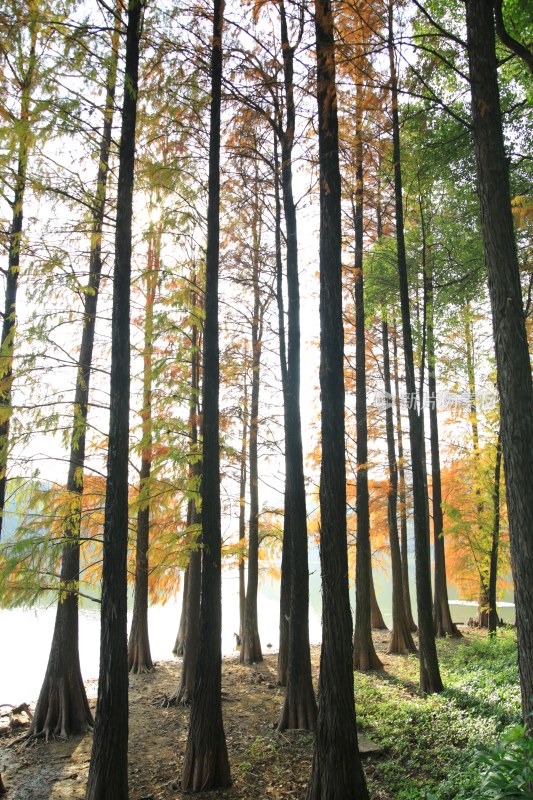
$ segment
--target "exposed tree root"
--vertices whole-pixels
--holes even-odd
[[[150,667],[145,664],[134,664],[129,671],[130,674],[149,674],[153,672],[155,668],[153,665]]]
[[[85,733],[88,729],[93,727],[93,718],[88,703],[84,687],[79,669],[69,670],[66,667],[64,673],[58,676],[49,666],[27,736],[28,740],[43,738],[47,741],[56,737],[66,739],[73,735]]]
[[[149,644],[147,648],[141,643],[134,646],[129,647],[128,652],[128,666],[130,674],[149,674],[153,672],[155,667],[151,657]]]
[[[186,707],[190,706],[192,693],[185,687],[179,687],[171,696],[165,696],[162,704],[164,708],[175,707]]]

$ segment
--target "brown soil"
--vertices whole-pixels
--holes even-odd
[[[313,749],[313,735],[305,732],[287,731],[281,734],[274,730],[283,701],[283,690],[276,685],[276,654],[267,654],[263,663],[250,667],[239,665],[237,657],[224,658],[222,676],[224,721],[233,782],[231,789],[209,792],[207,797],[228,800],[254,800],[303,798],[310,771]],[[182,659],[157,664],[155,671],[149,675],[130,676],[130,713],[129,772],[130,800],[165,800],[181,796],[179,784],[180,769],[186,741],[189,710],[185,708],[164,708],[164,699],[173,693],[178,683]],[[91,748],[92,734],[63,741],[19,743],[1,749],[0,768],[9,800],[51,800],[84,798]],[[394,671],[394,660],[399,657],[385,655],[389,637],[388,633],[374,632],[376,648],[388,671]],[[317,687],[319,648],[314,646],[312,653],[314,683]],[[87,683],[88,695],[94,712],[97,688],[95,680]],[[2,737],[4,746],[12,743],[23,731],[13,729]],[[365,759],[380,757],[369,753]]]

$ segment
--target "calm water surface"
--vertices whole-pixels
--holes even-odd
[[[55,605],[47,607],[0,610],[0,703],[18,704],[36,699],[42,683],[49,655],[55,617]],[[156,661],[172,658],[172,649],[178,628],[182,599],[181,594],[164,605],[152,606],[149,611],[149,625],[152,656]],[[258,603],[259,624],[262,647],[265,652],[278,647],[279,582],[267,577],[262,580]],[[79,642],[82,673],[85,680],[98,678],[100,610],[96,608],[83,608],[80,612],[80,635]],[[227,572],[223,579],[223,615],[222,650],[225,656],[234,652],[235,640],[233,634],[239,625],[238,580],[236,572]],[[310,562],[310,638],[312,643],[321,642],[321,601],[319,570],[317,562]],[[391,627],[391,587],[386,578],[377,576],[376,591],[385,622]],[[476,605],[451,599],[452,615],[455,622],[465,622],[476,614]],[[498,606],[499,613],[507,622],[514,622],[514,607],[511,602]],[[412,586],[412,597],[416,596]]]

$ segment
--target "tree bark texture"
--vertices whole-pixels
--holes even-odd
[[[356,503],[357,525],[356,548],[356,597],[355,624],[353,648],[353,667],[359,670],[379,669],[382,665],[375,651],[371,629],[371,586],[372,576],[368,476],[368,435],[366,381],[366,350],[363,263],[363,156],[362,129],[362,90],[360,86],[357,90],[357,105],[355,119],[356,151],[356,185],[354,211],[355,248],[354,269],[354,288],[356,335],[356,457],[357,464],[356,479]]]
[[[416,649],[405,611],[404,600],[400,543],[398,531],[397,510],[398,488],[398,470],[395,447],[394,434],[394,424],[391,387],[388,322],[383,318],[382,326],[384,391],[386,399],[391,398],[391,402],[386,404],[386,430],[389,477],[389,489],[387,499],[387,513],[391,559],[392,585],[392,611],[393,623],[388,653],[397,653],[402,654],[410,652],[415,653]]]
[[[202,558],[201,551],[198,544],[192,546],[189,558],[187,594],[183,601],[186,605],[183,660],[180,681],[175,692],[168,699],[166,706],[190,705],[195,687],[199,640],[199,626],[201,595]],[[202,522],[196,510],[196,501],[191,497],[188,508],[188,528],[192,529]],[[198,461],[194,466],[199,476],[201,467]]]
[[[211,58],[211,92],[205,302],[205,317],[203,343],[203,376],[202,389],[203,435],[201,492],[202,502],[202,575],[200,617],[200,632],[195,689],[192,698],[189,731],[182,771],[182,790],[195,792],[230,786],[231,778],[222,715],[221,692],[221,512],[220,487],[219,384],[218,282],[220,238],[220,159],[221,115],[223,0],[214,0],[213,31]]]
[[[258,625],[257,599],[259,578],[259,505],[258,458],[259,401],[262,342],[262,321],[263,315],[260,290],[260,247],[259,204],[256,190],[252,215],[252,282],[254,301],[252,324],[252,369],[250,409],[249,448],[250,483],[250,510],[248,540],[248,573],[243,634],[241,644],[240,663],[252,664],[263,660]]]
[[[201,514],[198,510],[196,496],[191,496],[188,502],[187,518],[190,546],[189,563],[187,573],[187,584],[183,601],[185,609],[184,652],[180,682],[175,692],[168,700],[168,705],[190,705],[195,686],[199,644],[202,567],[202,554],[198,529],[201,525]],[[191,446],[191,454],[198,454],[198,407],[200,390],[199,347],[198,325],[195,320],[192,325],[191,338],[192,355],[191,360],[191,387],[189,405],[189,419]],[[202,476],[202,462],[196,457],[189,462],[189,474],[194,491],[197,491]],[[192,290],[192,306],[194,312],[197,302],[197,292]]]
[[[246,590],[245,583],[245,560],[246,538],[246,495],[247,473],[247,451],[249,418],[248,407],[248,392],[247,375],[245,369],[244,376],[243,409],[241,447],[240,475],[239,488],[239,545],[240,549],[239,558],[239,638],[242,644],[242,638],[244,633],[245,615]]]
[[[141,463],[139,482],[139,507],[137,515],[136,560],[134,605],[131,628],[128,643],[128,666],[131,673],[140,674],[150,672],[154,669],[150,648],[148,625],[148,585],[149,567],[148,556],[150,525],[150,498],[153,436],[151,407],[152,401],[153,343],[153,319],[160,264],[161,222],[157,229],[150,232],[148,244],[148,261],[145,279],[145,305],[143,367],[143,407],[141,413],[142,422]]]
[[[472,99],[472,118],[485,259],[491,301],[500,402],[502,451],[505,477],[512,568],[514,581],[519,665],[524,720],[531,731],[533,727],[533,574],[533,418],[533,394],[530,356],[528,347],[510,200],[509,163],[504,147],[496,60],[493,6],[488,0],[466,0],[467,41]]]
[[[187,601],[188,584],[189,574],[189,569],[188,565],[184,572],[183,579],[183,594],[180,618],[178,629],[172,653],[177,656],[183,656],[184,652],[185,630],[186,623]]]
[[[434,329],[434,299],[433,276],[431,267],[427,266],[425,274],[425,287],[427,298],[427,340],[429,411],[432,478],[432,498],[434,549],[434,594],[433,617],[436,636],[461,638],[462,634],[452,620],[448,597],[444,536],[443,531],[442,490],[441,478],[437,398],[436,365]]]
[[[493,498],[493,524],[490,563],[488,600],[489,611],[488,612],[489,618],[488,622],[489,632],[494,634],[500,623],[498,618],[496,605],[497,597],[498,562],[500,531],[500,499],[501,463],[502,459],[501,438],[501,434],[499,430],[497,442],[494,475]]]
[[[295,47],[289,43],[285,4],[282,0],[279,4],[285,92],[286,122],[284,134],[281,139],[282,159],[281,167],[283,203],[285,215],[288,312],[288,341],[285,403],[286,493],[285,509],[289,517],[287,529],[290,536],[290,602],[286,693],[278,729],[293,728],[314,729],[317,711],[312,681],[309,636],[309,587],[307,520],[300,406],[300,370],[301,352],[297,222],[292,183],[292,156],[296,119],[294,99],[294,63]]]
[[[113,291],[110,415],[104,530],[99,685],[93,743],[85,800],[128,800],[128,670],[127,647],[127,568],[128,522],[129,393],[130,377],[130,300],[133,197],[139,51],[143,6],[141,0],[129,0],[126,45],[125,84],[127,88],[124,94],[117,196],[117,213],[115,243],[115,265]]]
[[[352,666],[352,618],[350,609],[347,547],[345,442],[344,419],[344,337],[342,317],[342,281],[341,186],[339,164],[333,16],[329,0],[315,0],[315,12],[320,182],[320,336],[321,352],[320,365],[322,457],[320,482],[321,538],[320,546],[323,611],[318,714],[312,770],[307,790],[307,800],[368,800],[368,793],[358,749]]]
[[[421,690],[425,692],[440,692],[443,687],[440,675],[432,617],[432,594],[430,568],[429,533],[423,463],[424,452],[422,409],[418,409],[415,377],[406,254],[405,247],[400,148],[400,138],[397,85],[393,33],[393,6],[391,1],[389,5],[389,40],[388,45],[391,82],[393,134],[394,184],[397,246],[405,365],[410,434],[411,463],[412,467],[415,540],[415,553]]]
[[[275,201],[275,236],[276,258],[276,293],[278,316],[280,366],[284,413],[284,432],[288,428],[287,411],[287,364],[283,286],[280,179],[278,136],[274,134],[274,179]],[[290,568],[291,540],[289,526],[289,514],[287,481],[285,481],[284,500],[284,524],[281,563],[280,598],[279,648],[277,666],[277,684],[285,687],[287,683],[289,638],[290,598],[291,574]],[[287,448],[285,443],[285,474],[287,475],[288,463]]]
[[[477,510],[477,524],[482,534],[484,507],[479,482],[482,469],[481,460],[478,417],[478,409],[476,383],[476,360],[474,346],[473,324],[471,302],[467,301],[464,308],[466,356],[466,363],[469,392],[469,414],[472,431],[473,452],[475,469],[475,478],[474,483],[476,496],[478,497]],[[479,574],[479,588],[478,611],[475,627],[484,628],[488,627],[488,574],[485,563],[476,562]]]
[[[375,587],[372,568],[371,567],[370,578],[370,598],[371,620],[371,628],[377,630],[389,630],[385,622],[380,608],[378,602]]]
[[[403,438],[400,396],[399,366],[398,351],[398,332],[395,320],[394,322],[393,345],[394,377],[395,387],[395,406],[397,425],[398,455],[398,494],[400,518],[400,538],[403,594],[406,619],[411,633],[416,632],[417,628],[413,618],[409,582],[408,547],[407,516],[407,501],[404,459]]]

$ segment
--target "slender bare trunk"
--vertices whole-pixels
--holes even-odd
[[[398,470],[396,458],[394,438],[394,424],[392,402],[386,402],[386,429],[389,475],[389,486],[387,512],[391,558],[392,580],[392,608],[393,624],[388,653],[396,653],[417,652],[405,612],[400,544],[398,533],[397,514],[398,482]],[[382,325],[384,391],[386,400],[392,397],[391,390],[389,345],[389,334],[387,321],[383,318]]]
[[[389,2],[389,38],[388,42],[392,101],[394,178],[397,245],[403,332],[406,381],[409,417],[414,516],[417,596],[420,664],[420,690],[427,692],[440,692],[443,688],[439,668],[432,617],[432,595],[430,569],[429,535],[423,465],[424,453],[422,410],[417,408],[417,399],[414,364],[406,254],[405,250],[399,120],[398,107],[398,96],[393,35],[393,3]]]
[[[220,194],[220,156],[222,77],[222,37],[224,13],[224,0],[214,0],[213,29],[211,56],[211,93],[205,300],[205,316],[203,342],[203,381],[202,385],[203,445],[201,496],[202,500],[202,589],[200,611],[200,633],[195,688],[192,698],[189,731],[183,765],[181,786],[183,791],[197,791],[226,787],[232,784],[222,717],[221,690],[221,522],[220,477],[219,397],[220,379],[218,316],[219,312]]]
[[[296,45],[290,45],[284,0],[279,3],[285,96],[286,123],[281,142],[282,156],[281,167],[283,200],[286,228],[288,316],[288,344],[287,355],[285,436],[286,444],[286,499],[285,508],[289,517],[287,529],[290,536],[290,575],[291,579],[287,673],[287,683],[284,703],[278,727],[315,729],[317,708],[312,682],[309,637],[309,587],[307,520],[300,401],[300,298],[296,207],[294,202],[292,178],[292,153],[295,133],[296,115],[294,100],[294,58]]]
[[[152,672],[154,664],[151,657],[148,628],[148,583],[149,569],[148,556],[150,525],[150,500],[153,434],[152,429],[152,393],[154,309],[160,265],[160,252],[162,227],[160,223],[156,231],[151,231],[148,243],[148,263],[145,278],[145,306],[143,368],[143,397],[141,441],[141,464],[139,484],[139,507],[137,515],[136,560],[134,606],[130,634],[128,644],[128,666],[131,673]]]
[[[130,300],[133,192],[135,159],[135,132],[137,105],[139,50],[143,5],[139,0],[129,0],[126,47],[125,84],[129,90],[124,93],[118,182],[113,299],[109,439],[104,527],[101,621],[99,684],[93,743],[85,800],[128,800],[128,683],[127,614],[128,481],[130,366]]]
[[[239,610],[239,639],[242,641],[244,631],[246,591],[245,586],[245,557],[244,553],[246,546],[246,494],[247,472],[247,450],[249,417],[248,410],[248,393],[246,368],[244,374],[244,391],[243,395],[241,451],[240,470],[239,493]]]
[[[368,476],[368,434],[366,380],[366,349],[363,261],[363,155],[362,128],[362,90],[360,86],[357,90],[357,105],[355,119],[356,149],[356,186],[353,216],[355,239],[354,278],[354,289],[356,328],[356,458],[357,462],[356,487],[357,536],[356,541],[356,606],[353,648],[353,667],[359,670],[379,669],[382,665],[376,653],[372,639],[371,624],[371,597],[373,585],[372,579]]]
[[[248,572],[243,635],[241,643],[240,663],[252,664],[263,660],[258,625],[257,599],[259,576],[259,506],[258,461],[259,402],[260,382],[260,372],[262,348],[263,307],[261,301],[260,278],[260,247],[261,243],[260,232],[258,185],[256,180],[254,196],[254,205],[252,213],[252,284],[254,300],[252,323],[252,355],[249,448],[250,482],[250,510],[248,540]]]
[[[394,320],[393,351],[395,394],[395,406],[397,425],[398,453],[398,495],[400,515],[400,532],[402,580],[404,603],[406,617],[411,633],[416,631],[417,627],[413,619],[410,593],[409,576],[407,518],[407,503],[402,422],[400,398],[399,364],[398,353],[398,334],[396,322]]]
[[[501,442],[501,433],[499,429],[497,442],[494,475],[493,498],[493,524],[491,548],[488,598],[489,612],[489,621],[488,625],[490,633],[495,633],[499,623],[496,604],[497,596],[498,560],[500,532],[500,490],[502,451]]]
[[[322,598],[323,602],[323,629],[320,669],[319,704],[312,770],[307,790],[306,800],[368,800],[368,792],[358,749],[352,662],[352,620],[349,601],[346,516],[346,504],[344,354],[344,335],[342,317],[342,275],[341,188],[339,164],[334,32],[333,16],[329,0],[315,0],[320,194],[320,363],[322,456],[320,481]]]
[[[443,527],[442,494],[438,421],[436,370],[435,343],[434,334],[434,301],[433,278],[431,267],[427,266],[425,276],[425,284],[427,296],[427,335],[429,410],[432,475],[432,501],[434,545],[434,595],[433,616],[436,636],[441,637],[452,636],[458,638],[462,636],[452,620],[448,598],[446,571],[445,549]]]
[[[284,433],[288,428],[287,374],[287,367],[284,302],[283,293],[283,275],[281,223],[280,173],[278,143],[277,135],[274,135],[274,178],[275,200],[275,232],[276,254],[276,294],[278,315],[280,367],[284,410]],[[287,481],[285,481],[284,498],[284,526],[281,565],[280,597],[279,648],[277,667],[277,681],[279,685],[286,686],[287,682],[289,637],[291,572],[290,568],[291,558],[291,538],[289,526],[290,516],[288,497]],[[287,448],[285,443],[285,475],[288,470],[288,461]]]

